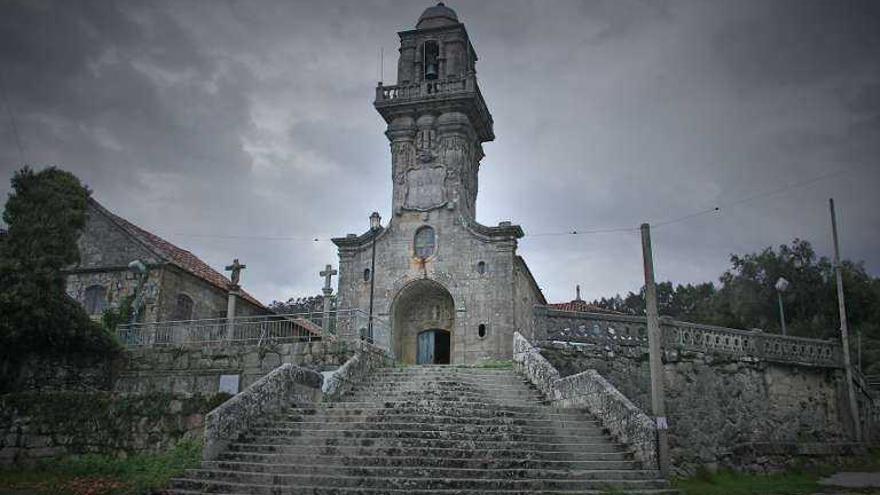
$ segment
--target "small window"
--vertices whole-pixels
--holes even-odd
[[[172,321],[178,321],[191,320],[193,315],[193,300],[188,296],[184,294],[178,294],[174,311],[171,318]]]
[[[363,281],[365,282],[369,282],[371,279],[371,271],[369,268],[365,268],[363,272]]]
[[[106,305],[106,289],[100,285],[92,285],[85,290],[85,294],[84,307],[87,313],[91,315],[95,315],[103,313]]]
[[[435,233],[433,227],[425,226],[418,229],[415,235],[414,246],[415,256],[423,260],[433,255],[436,247]]]
[[[486,325],[484,324],[479,324],[478,329],[478,336],[483,339],[486,335]]]
[[[477,272],[482,275],[486,273],[486,263],[483,261],[481,261],[477,263]]]

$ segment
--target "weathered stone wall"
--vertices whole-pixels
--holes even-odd
[[[167,321],[173,319],[173,312],[177,303],[177,297],[182,294],[188,296],[193,302],[192,319],[222,318],[227,316],[228,293],[181,269],[171,265],[166,265],[163,269],[160,291],[157,297],[157,304],[159,309],[157,313],[157,321]],[[236,305],[236,316],[264,315],[265,311],[239,296]]]
[[[406,300],[405,291],[426,279],[436,283],[451,296],[454,306],[451,336],[452,364],[474,363],[486,359],[508,359],[514,327],[514,288],[515,238],[507,235],[491,236],[478,234],[464,225],[453,211],[439,210],[428,213],[405,212],[393,219],[391,225],[379,234],[376,243],[376,266],[374,296],[374,314],[395,325],[394,337],[417,333],[432,327],[407,328],[401,325],[397,312],[407,309],[395,303]],[[372,255],[369,242],[365,242],[360,248],[340,249],[339,303],[341,308],[356,309],[369,313],[370,282],[364,280],[364,271],[371,267]],[[421,226],[430,226],[436,231],[436,253],[422,262],[414,256],[414,235]],[[479,325],[485,325],[485,336],[479,336]]]
[[[602,424],[615,438],[629,447],[645,469],[657,469],[656,429],[653,420],[593,369],[560,378],[560,373],[541,353],[539,349],[532,346],[518,331],[514,335],[513,352],[513,359],[515,367],[540,390],[557,407],[585,408],[599,420]]]
[[[160,393],[124,397],[104,392],[56,392],[49,393],[14,393],[0,396],[0,465],[27,464],[43,459],[69,454],[102,453],[116,454],[167,450],[182,438],[195,438],[201,435],[205,414],[230,396],[221,394],[206,396],[182,396],[174,394]]]
[[[750,358],[703,353],[666,351],[664,357],[667,414],[669,425],[670,447],[673,463],[680,472],[691,473],[697,466],[742,468],[730,453],[734,447],[752,443],[834,443],[847,441],[846,409],[843,400],[843,374],[839,369],[776,363]],[[630,346],[616,345],[612,346],[545,344],[541,353],[565,376],[593,368],[643,410],[650,411],[650,390],[647,349],[638,345]]]
[[[320,371],[340,366],[354,354],[354,350],[347,342],[316,342],[272,343],[259,346],[231,345],[186,348],[174,347],[157,347],[132,350],[126,353],[114,386],[115,391],[128,394],[140,394],[158,391],[185,394],[209,394],[217,392],[221,375],[240,375],[240,390],[242,390],[284,363],[291,363]]]
[[[530,271],[522,257],[516,256],[514,266],[514,279],[515,283],[514,290],[514,319],[516,331],[530,341],[535,341],[537,336],[536,320],[534,316],[534,308],[538,305],[547,304]]]
[[[21,358],[20,362],[0,362],[0,368],[4,374],[2,392],[22,392],[77,391],[85,392],[108,391],[112,389],[115,366],[119,364],[113,355],[101,355],[68,354],[48,356],[32,355]]]
[[[100,270],[73,271],[66,274],[66,291],[71,297],[84,306],[86,301],[86,289],[97,284],[106,290],[106,302],[105,309],[118,307],[125,297],[133,295],[136,289],[137,281],[127,267],[110,267]],[[144,309],[142,321],[150,322],[157,321],[159,308],[157,304],[157,298],[164,268],[155,267],[148,272],[148,278],[144,285]],[[95,319],[101,318],[101,312],[90,315]]]

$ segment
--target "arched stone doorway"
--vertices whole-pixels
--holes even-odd
[[[425,363],[429,361],[434,364],[447,364],[451,363],[455,311],[453,297],[442,285],[430,280],[423,279],[412,282],[401,289],[394,300],[392,312],[392,329],[395,353],[401,361],[408,364]]]

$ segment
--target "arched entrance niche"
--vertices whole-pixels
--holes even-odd
[[[394,338],[395,354],[404,364],[447,364],[451,363],[455,309],[452,295],[439,283],[425,279],[409,283],[401,289],[394,300],[393,307],[392,331]]]

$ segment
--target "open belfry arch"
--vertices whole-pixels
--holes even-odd
[[[431,357],[434,363],[471,364],[482,360],[510,358],[512,351],[512,337],[515,329],[530,337],[532,306],[547,303],[521,257],[517,256],[517,242],[524,234],[520,227],[504,221],[491,228],[476,222],[479,165],[484,155],[483,143],[494,140],[492,117],[480,91],[476,74],[477,55],[466,30],[453,10],[440,3],[424,11],[413,30],[399,32],[400,45],[396,85],[377,85],[374,106],[387,124],[386,136],[391,147],[392,213],[386,228],[374,222],[366,233],[333,239],[339,250],[339,308],[356,308],[392,323],[386,345],[405,363],[418,363]]]

